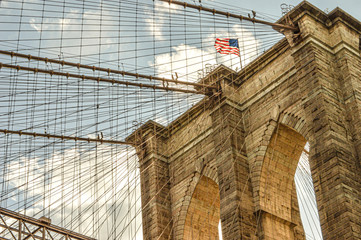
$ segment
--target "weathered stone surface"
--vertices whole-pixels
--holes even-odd
[[[217,239],[216,224],[221,219],[223,239],[304,239],[293,179],[298,160],[307,140],[310,144],[310,163],[324,239],[361,239],[361,67],[360,46],[361,24],[338,8],[327,15],[307,2],[303,2],[289,14],[290,18],[301,29],[298,34],[287,33],[288,39],[282,40],[260,57],[237,73],[221,66],[201,81],[208,84],[218,84],[222,91],[217,96],[207,97],[168,126],[163,127],[151,122],[136,131],[130,138],[138,143],[137,152],[140,160],[143,210],[143,231],[146,239],[211,239]]]

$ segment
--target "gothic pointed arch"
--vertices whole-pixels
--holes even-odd
[[[199,181],[194,191],[188,208],[185,222],[183,239],[187,240],[196,239],[203,240],[201,239],[214,240],[219,240],[218,230],[218,226],[220,218],[220,200],[218,184],[214,181],[206,176],[202,176]]]
[[[259,233],[261,239],[304,239],[304,235],[302,225],[300,219],[294,181],[294,177],[299,160],[307,140],[299,133],[292,128],[282,124],[277,124],[266,151],[260,175],[259,206],[259,217],[261,225]],[[280,232],[282,232],[282,236],[279,236]]]

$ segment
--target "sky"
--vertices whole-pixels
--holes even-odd
[[[231,5],[262,12],[265,13],[272,14],[276,16],[281,16],[281,10],[280,5],[284,3],[295,6],[303,1],[297,0],[252,0],[254,1],[242,0],[235,1],[227,0],[222,1]],[[361,1],[357,0],[309,0],[309,2],[317,7],[321,10],[331,12],[334,8],[339,7],[344,10],[357,19],[361,21],[361,14],[360,9],[361,5]]]
[[[1,49],[54,58],[97,65],[110,68],[155,75],[163,77],[171,77],[176,71],[182,80],[197,81],[197,71],[209,64],[223,63],[236,69],[240,67],[239,58],[232,56],[221,56],[215,52],[213,45],[215,36],[241,36],[248,39],[246,45],[253,46],[264,45],[268,41],[255,39],[251,30],[243,28],[238,22],[231,26],[221,16],[217,30],[213,28],[214,21],[212,17],[203,17],[203,34],[196,34],[200,31],[197,12],[187,18],[186,36],[182,27],[184,14],[177,8],[167,9],[165,4],[155,0],[155,9],[160,12],[154,17],[153,0],[138,0],[146,4],[139,8],[141,13],[135,12],[132,1],[104,1],[104,10],[99,12],[98,0],[87,1],[86,9],[71,4],[84,1],[69,1],[65,14],[62,5],[62,1],[47,1],[46,11],[34,11],[41,10],[43,2],[38,0],[28,0],[24,7],[29,9],[21,12],[21,1],[0,1]],[[100,131],[108,139],[122,140],[140,125],[150,119],[166,125],[202,98],[198,96],[192,96],[111,86],[107,83],[88,82],[71,79],[36,75],[35,82],[28,79],[34,79],[35,73],[18,72],[3,69],[0,74],[2,78],[12,81],[1,81],[1,95],[0,116],[1,128],[39,132],[47,131],[51,133],[95,138]],[[72,190],[73,195],[82,195],[79,201],[84,208],[88,203],[84,196],[92,196],[93,188],[82,189],[84,182],[91,181],[94,173],[109,171],[123,179],[128,178],[128,182],[118,186],[134,187],[134,198],[139,198],[139,181],[129,186],[129,167],[129,163],[136,165],[133,151],[127,151],[123,154],[102,154],[102,168],[91,169],[88,165],[97,166],[93,161],[100,152],[111,152],[112,148],[104,148],[98,147],[93,151],[76,144],[36,147],[38,143],[32,137],[19,142],[17,138],[8,152],[2,151],[1,159],[9,159],[8,178],[19,194],[13,196],[12,201],[18,203],[25,196],[43,196],[46,191],[51,198],[45,198],[33,208],[40,213],[45,207],[49,212],[57,207],[54,198],[59,198],[59,192],[53,193],[49,189],[57,190],[61,186],[74,185],[82,194]],[[202,4],[222,10],[232,9],[232,12],[248,13],[254,10],[258,13],[270,14],[274,22],[281,17],[280,4],[285,3],[295,6],[302,1],[256,0],[202,0]],[[361,21],[360,0],[319,0],[309,1],[323,11],[331,11],[338,6]],[[78,69],[66,69],[61,66],[16,59],[11,59],[7,56],[1,56],[2,62],[61,71],[66,71],[93,76],[101,76],[91,70],[82,72]],[[33,173],[29,178],[38,180],[44,188],[29,184],[25,190],[22,176],[27,172]],[[246,63],[252,60],[256,55],[251,48],[243,53],[242,62]],[[116,168],[122,169],[127,167],[127,173],[122,175],[119,169],[114,170],[112,159],[127,159]],[[138,220],[125,239],[141,234]],[[108,176],[104,176],[96,187],[110,189]],[[178,20],[172,20],[173,28],[169,27],[169,13],[178,15]],[[136,212],[139,208],[139,200],[136,205],[132,205],[125,210]],[[80,168],[89,178],[75,178]],[[0,146],[9,146],[10,139],[1,138]],[[42,183],[49,181],[47,172],[53,172],[53,181],[47,185]],[[60,160],[69,162],[66,168],[62,169],[58,164]],[[67,168],[74,168],[73,175],[63,174]],[[36,149],[28,155],[21,155],[28,148]],[[122,16],[118,18],[118,8],[122,2]],[[82,211],[75,202],[71,208]],[[137,167],[133,166],[133,175],[137,175]],[[118,77],[101,73],[103,77]],[[277,33],[269,33],[270,40]],[[122,189],[114,189],[120,196]],[[25,165],[33,160],[36,165]],[[70,184],[58,183],[64,179]],[[108,204],[107,209],[111,210],[114,206]],[[45,165],[49,166],[47,170],[41,169]],[[120,206],[118,212],[126,211]],[[128,213],[129,223],[132,217]],[[120,80],[135,80],[121,78]],[[104,201],[99,197],[98,202]],[[28,189],[35,190],[28,193]]]

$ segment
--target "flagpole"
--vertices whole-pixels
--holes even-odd
[[[242,61],[241,56],[240,45],[238,37],[237,39],[238,47],[239,51],[240,65],[240,69],[242,69]]]

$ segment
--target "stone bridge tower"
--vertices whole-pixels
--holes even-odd
[[[127,140],[140,143],[137,149],[140,164],[143,212],[143,239],[218,239],[218,223],[221,219],[223,239],[305,239],[300,217],[295,189],[294,176],[300,155],[307,141],[310,145],[310,163],[322,229],[323,239],[361,239],[361,69],[360,46],[361,23],[338,8],[327,14],[306,2],[302,2],[289,13],[290,20],[299,27],[299,33],[285,32],[286,37],[238,73],[220,66],[203,79],[204,83],[217,85],[221,90],[221,95],[205,98],[169,125],[165,127],[151,121],[139,128]],[[285,16],[279,22],[286,22]]]

